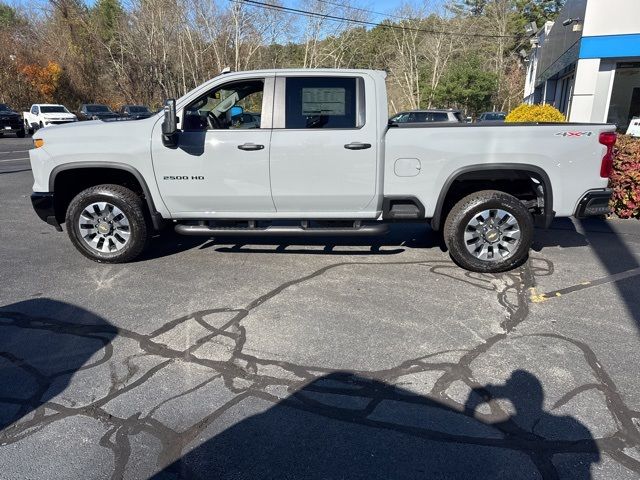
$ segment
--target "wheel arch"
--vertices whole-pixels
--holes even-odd
[[[539,181],[543,189],[542,197],[544,202],[543,213],[536,220],[536,225],[548,228],[555,215],[553,208],[553,194],[552,185],[548,175],[541,167],[535,165],[515,163],[504,163],[500,164],[479,164],[462,167],[451,173],[444,183],[438,197],[434,213],[431,219],[431,228],[436,231],[440,230],[446,217],[448,197],[457,181],[466,181],[489,182],[493,180],[507,180],[515,178],[534,178]],[[476,191],[487,189],[487,183],[483,186],[479,186]]]
[[[156,208],[148,186],[142,174],[135,168],[128,164],[113,162],[86,161],[88,162],[76,162],[57,165],[51,172],[49,178],[49,191],[55,193],[61,191],[56,186],[56,182],[71,172],[81,173],[90,177],[100,171],[129,175],[136,183],[147,207],[151,222],[155,230],[159,230],[162,228],[163,218]],[[63,203],[59,203],[56,207],[56,216],[58,217],[60,213],[58,207],[66,211],[66,207],[71,199],[63,199]],[[89,181],[82,184],[84,188],[102,183],[110,183],[103,181]],[[107,179],[115,177],[107,175]]]

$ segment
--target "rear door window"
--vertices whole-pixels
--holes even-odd
[[[286,80],[285,129],[348,129],[359,128],[357,117],[357,79],[341,77],[288,77]]]

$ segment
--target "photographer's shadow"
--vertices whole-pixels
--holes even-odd
[[[539,380],[529,372],[515,371],[504,385],[482,387],[471,392],[464,408],[450,401],[440,401],[391,385],[345,372],[337,372],[315,380],[274,405],[257,395],[251,395],[227,410],[199,434],[204,443],[187,446],[185,455],[157,474],[154,479],[198,478],[203,479],[381,479],[454,478],[492,479],[567,478],[585,480],[590,478],[590,465],[600,459],[597,446],[587,428],[571,417],[553,415],[543,411],[543,392]],[[495,412],[497,399],[509,399],[515,408],[515,415],[493,423],[490,419],[494,414],[479,414],[475,409],[486,410],[485,402]],[[566,454],[559,460],[553,455],[557,453]]]
[[[536,464],[544,478],[556,478],[561,471],[559,478],[590,479],[591,464],[599,462],[600,456],[598,447],[587,427],[573,417],[566,415],[555,415],[544,410],[544,392],[542,384],[535,375],[523,370],[515,370],[503,385],[489,385],[473,389],[465,405],[465,414],[472,417],[478,414],[477,410],[483,403],[489,405],[492,414],[505,411],[499,403],[502,399],[508,401],[513,409],[513,413],[503,420],[491,424],[509,437],[516,439],[524,445],[530,444]],[[562,453],[563,447],[568,452],[580,452],[575,459],[563,458],[563,462],[552,463],[551,457],[542,454],[546,444],[557,442],[558,453]]]
[[[0,439],[11,434],[11,426],[23,419],[27,421],[32,413],[67,389],[74,374],[86,369],[93,368],[109,360],[112,350],[110,344],[118,333],[118,329],[100,317],[82,308],[59,301],[43,298],[37,298],[0,307]]]

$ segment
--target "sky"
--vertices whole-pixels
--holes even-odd
[[[391,14],[404,5],[413,5],[419,7],[426,5],[430,9],[436,9],[443,4],[446,0],[356,0],[351,3],[358,8],[369,10],[373,12],[378,12],[384,15],[378,15],[370,14],[371,21],[380,22],[386,18],[385,14]],[[25,11],[42,8],[49,9],[48,0],[0,0],[0,1],[20,8]],[[281,0],[283,5],[288,7],[301,8],[301,0]],[[94,4],[96,0],[83,0],[85,4],[90,6]],[[210,0],[223,3],[226,0]],[[341,0],[331,0],[339,4]],[[268,4],[269,0],[260,0]],[[121,0],[125,5],[128,0]]]
[[[421,5],[419,4],[428,3],[434,5],[442,4],[445,0],[371,0],[359,0],[353,3],[359,7],[383,13],[389,13],[398,8],[404,3]],[[47,3],[46,0],[1,0],[7,3],[16,5],[29,6],[29,4]],[[294,6],[299,0],[282,0],[286,6]],[[86,4],[91,5],[96,2],[94,0],[83,0]],[[270,0],[261,0],[267,2]],[[336,2],[340,4],[339,0]]]

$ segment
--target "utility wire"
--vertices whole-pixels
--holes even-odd
[[[378,27],[397,30],[419,32],[433,34],[450,35],[454,35],[466,37],[493,38],[519,38],[519,35],[504,35],[482,34],[475,34],[460,32],[439,31],[413,27],[407,27],[391,24],[371,22],[363,20],[351,19],[343,17],[304,10],[261,2],[256,0],[230,0],[239,3],[243,3],[265,9],[281,11],[287,13],[316,18],[323,18],[328,20],[351,23],[361,25]]]
[[[401,16],[388,13],[379,12],[362,8],[349,5],[342,4],[326,0],[315,0],[317,1],[326,4],[340,7],[371,14],[378,16],[380,16],[402,20],[415,20],[415,18]]]

